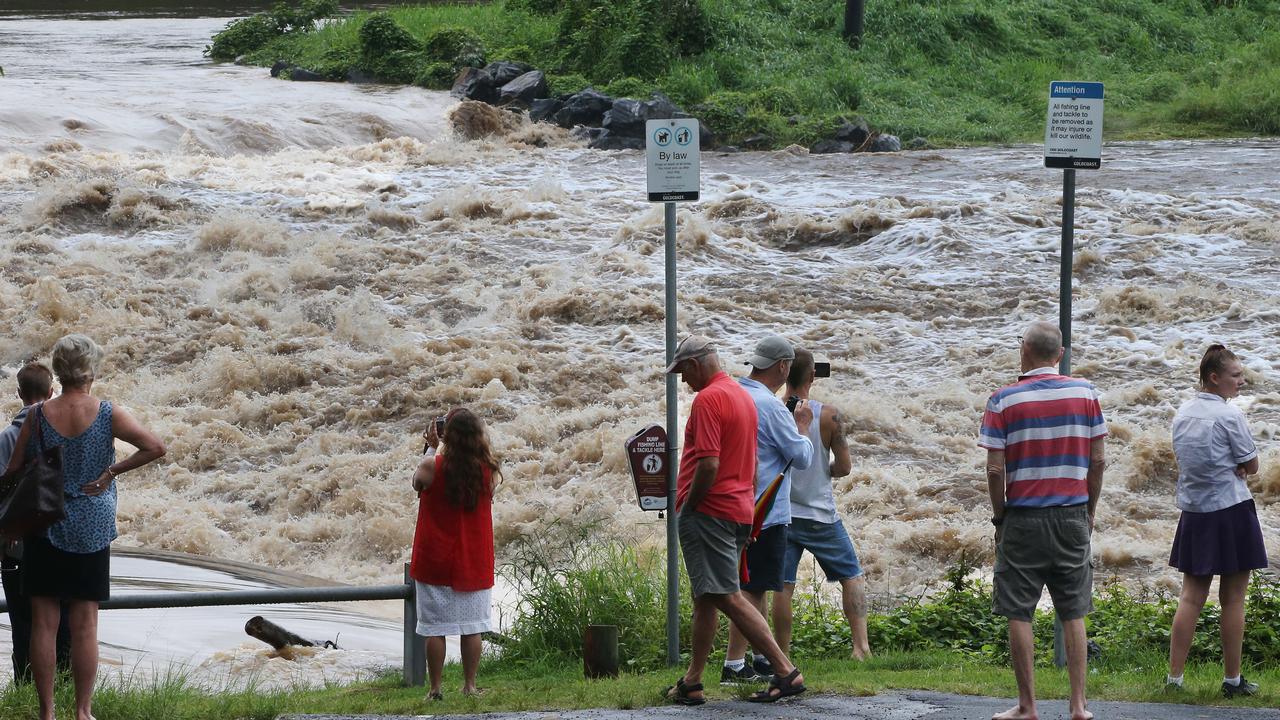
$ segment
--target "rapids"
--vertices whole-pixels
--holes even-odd
[[[168,458],[120,480],[120,543],[234,559],[357,583],[397,582],[408,555],[415,513],[409,479],[428,418],[463,403],[485,416],[506,471],[494,512],[498,545],[566,523],[593,523],[602,534],[660,546],[663,524],[636,508],[621,443],[640,426],[663,419],[662,208],[645,202],[642,155],[583,150],[557,129],[522,127],[505,136],[467,143],[450,133],[448,95],[418,89],[275,81],[263,69],[208,64],[199,51],[226,19],[73,19],[20,17],[0,22],[0,324],[4,416],[17,411],[10,373],[69,331],[87,332],[105,346],[109,360],[95,391],[128,407],[169,443]],[[993,548],[977,432],[985,397],[1017,374],[1017,337],[1029,320],[1057,317],[1060,173],[1043,169],[1038,145],[871,155],[810,156],[802,150],[703,155],[703,200],[679,210],[679,329],[712,336],[735,373],[759,336],[778,331],[833,363],[833,376],[814,391],[848,415],[856,467],[835,489],[878,603],[925,590],[962,555],[988,564]],[[1280,223],[1280,141],[1108,143],[1102,170],[1079,173],[1073,357],[1076,371],[1098,384],[1111,428],[1110,461],[1094,542],[1099,578],[1175,586],[1166,561],[1177,518],[1168,423],[1193,384],[1199,355],[1210,341],[1223,341],[1243,356],[1251,385],[1242,401],[1262,451],[1262,472],[1252,483],[1271,552],[1280,552]]]

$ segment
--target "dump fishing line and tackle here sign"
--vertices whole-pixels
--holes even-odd
[[[648,201],[653,202],[682,202],[699,200],[700,174],[699,121],[694,118],[652,120],[646,121],[646,148]]]
[[[1101,163],[1104,92],[1103,84],[1099,82],[1053,81],[1050,86],[1044,149],[1045,166],[1050,168],[1069,169],[1099,169]]]
[[[667,474],[668,452],[667,433],[661,425],[650,425],[631,436],[625,443],[630,471],[635,485],[638,503],[641,509],[647,511],[661,511],[667,509],[668,479]]]

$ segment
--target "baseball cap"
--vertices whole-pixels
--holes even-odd
[[[766,369],[783,360],[794,360],[795,354],[793,347],[785,338],[777,335],[770,335],[758,343],[748,363],[757,369]]]
[[[685,360],[700,357],[715,352],[710,340],[702,336],[696,335],[690,335],[680,342],[676,349],[672,362],[666,369],[666,373],[675,372],[679,364]]]

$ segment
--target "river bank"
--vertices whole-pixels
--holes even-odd
[[[855,50],[840,37],[844,3],[839,0],[781,0],[769,4],[740,0],[690,0],[659,12],[642,0],[612,3],[506,0],[494,3],[391,8],[387,14],[401,33],[359,33],[369,14],[357,12],[323,24],[316,32],[291,32],[280,37],[236,31],[237,42],[214,43],[214,58],[268,66],[283,61],[330,79],[358,77],[447,89],[462,66],[498,60],[526,63],[547,71],[552,93],[572,93],[590,85],[614,96],[644,98],[658,89],[712,127],[721,145],[783,148],[791,143],[811,147],[856,114],[878,131],[942,146],[1033,141],[1043,136],[1046,89],[1050,80],[1083,79],[1107,84],[1106,134],[1111,139],[1199,138],[1280,133],[1280,106],[1270,89],[1280,83],[1280,33],[1275,32],[1280,2],[1223,3],[1083,0],[1068,7],[1021,1],[987,7],[931,6],[900,0],[869,8],[862,44]]]

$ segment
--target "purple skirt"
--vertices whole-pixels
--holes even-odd
[[[1267,567],[1268,563],[1261,530],[1254,501],[1250,500],[1217,511],[1205,513],[1182,511],[1168,563],[1185,574],[1197,576],[1228,575]]]

